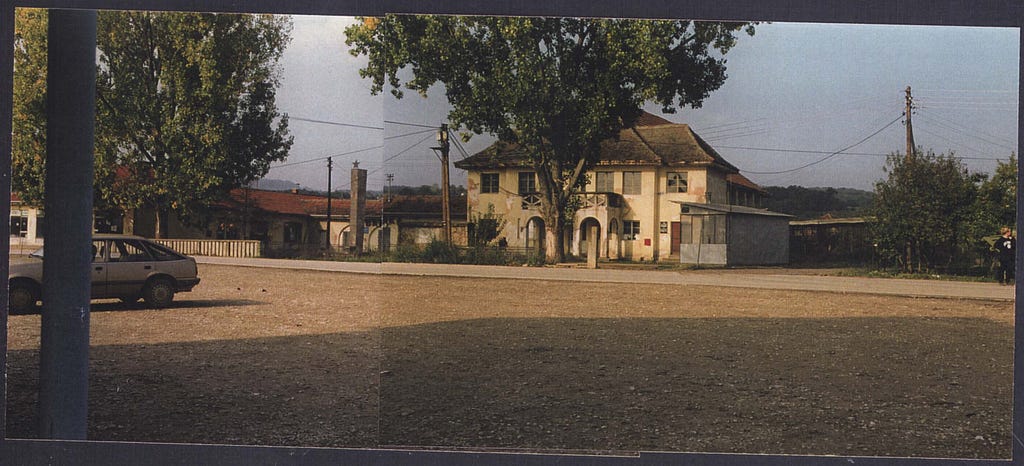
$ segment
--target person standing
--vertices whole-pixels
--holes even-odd
[[[1014,283],[1015,261],[1015,254],[1016,244],[1011,229],[1007,227],[1001,227],[1000,232],[1001,236],[995,241],[995,247],[998,252],[999,264],[998,278],[1001,284],[1009,285]]]

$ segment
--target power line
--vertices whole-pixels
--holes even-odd
[[[771,148],[765,148],[742,146],[716,146],[719,148],[726,149],[745,150],[769,152],[808,154],[820,155],[821,154],[833,154],[833,152],[825,151],[793,149]],[[891,154],[877,153],[843,152],[843,155],[863,156],[882,157],[887,157]],[[956,156],[957,159],[972,160],[1003,160],[1002,158],[996,157],[978,157]]]
[[[428,128],[435,130],[440,126],[438,125],[428,125],[416,123],[412,123],[404,122],[389,120],[384,120],[384,124],[395,124],[399,125],[419,127]]]
[[[433,127],[432,129],[413,132],[400,135],[385,137],[384,140],[389,140],[401,138],[419,134],[432,133],[436,131]]]
[[[336,122],[299,117],[289,116],[289,120],[292,120],[306,122],[337,126],[359,128],[366,129],[379,130],[383,130],[383,127],[378,127],[345,123]]]
[[[368,174],[374,173],[384,168],[386,163],[404,154],[409,151],[418,146],[422,143],[430,139],[431,135],[429,133],[427,136],[421,139],[412,145],[406,148],[392,156],[387,158],[382,161],[382,166],[372,171],[368,172]]]
[[[940,117],[929,112],[924,112],[927,114],[921,116],[927,120],[931,120],[935,124],[983,141],[995,145],[1015,150],[1009,146],[1014,145],[1013,141],[975,129],[960,125],[948,119]],[[1005,146],[997,142],[987,140],[971,133],[978,133],[996,139],[1005,144]],[[947,123],[952,126],[943,125],[942,122]],[[970,132],[963,132],[965,130]]]
[[[818,160],[793,169],[771,172],[760,172],[743,170],[746,174],[771,175],[788,173],[793,172],[819,164],[828,160],[835,156],[840,154],[847,150],[852,148],[868,140],[902,119],[905,116],[902,114],[884,126],[866,137],[855,143]]]
[[[268,170],[292,166],[326,160],[334,157],[338,157],[383,148],[381,144],[380,146],[376,146],[352,151],[340,153],[302,161],[290,163],[269,167]]]

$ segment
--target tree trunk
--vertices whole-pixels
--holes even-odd
[[[564,239],[565,227],[560,215],[557,220],[545,220],[545,242],[546,260],[551,263],[559,263],[565,261],[565,243]]]
[[[154,235],[155,239],[163,239],[163,214],[161,209],[158,207],[154,209],[155,214]]]

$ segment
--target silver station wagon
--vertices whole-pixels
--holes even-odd
[[[199,282],[196,261],[167,247],[140,237],[102,234],[93,236],[92,248],[93,258],[91,294],[92,299],[118,298],[127,303],[135,303],[141,298],[151,307],[159,308],[168,306],[172,301],[175,293],[191,291]],[[9,278],[9,303],[11,312],[20,313],[32,311],[38,301],[42,300],[43,248],[26,257],[11,260]]]

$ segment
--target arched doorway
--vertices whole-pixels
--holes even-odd
[[[596,253],[600,258],[602,250],[601,243],[602,238],[600,221],[592,217],[588,217],[581,222],[579,226],[579,256],[585,258],[588,256],[590,250],[591,242],[597,245]],[[596,237],[592,238],[590,236],[592,227],[597,233]]]
[[[545,225],[544,220],[540,217],[535,216],[530,218],[526,224],[526,247],[529,251],[538,253],[543,256],[545,249]]]

